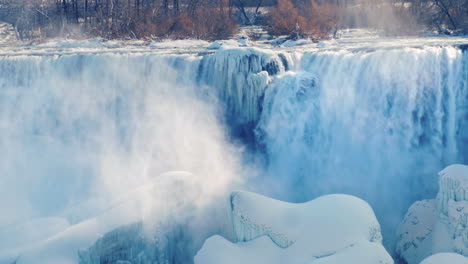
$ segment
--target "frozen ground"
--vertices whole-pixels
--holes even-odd
[[[401,38],[383,37],[377,32],[364,29],[356,29],[344,30],[339,33],[339,39],[335,40],[323,41],[318,44],[306,39],[295,41],[280,39],[270,39],[265,36],[256,41],[245,41],[245,36],[251,32],[259,31],[255,28],[245,28],[233,39],[221,41],[216,41],[215,45],[211,42],[200,40],[166,40],[154,41],[132,40],[105,40],[101,39],[81,40],[54,39],[41,43],[28,43],[17,41],[12,26],[1,22],[0,27],[0,55],[35,55],[58,54],[62,55],[69,54],[128,53],[146,53],[177,54],[198,54],[213,52],[218,48],[232,48],[248,46],[263,49],[272,49],[278,51],[292,51],[297,50],[302,52],[320,50],[348,50],[355,51],[382,48],[420,47],[425,46],[448,46],[468,44],[468,37],[433,36]]]

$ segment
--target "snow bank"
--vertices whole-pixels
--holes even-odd
[[[306,45],[313,44],[313,42],[309,39],[304,39],[294,40],[288,39],[290,40],[287,40],[280,45],[282,47],[292,47]]]
[[[398,233],[397,253],[410,264],[416,264],[425,258],[435,253],[444,252],[455,252],[468,257],[468,166],[460,165],[452,165],[439,172],[439,191],[435,200],[429,200],[419,201],[413,204],[409,209],[399,228]]]
[[[468,264],[468,258],[465,257],[461,255],[453,253],[440,253],[431,256],[422,261],[420,264]]]
[[[327,195],[303,204],[291,204],[248,192],[236,192],[231,195],[231,218],[237,244],[234,244],[219,236],[210,237],[195,257],[195,263],[200,264],[219,263],[220,259],[224,263],[304,263],[308,261],[312,263],[347,263],[351,259],[357,263],[394,263],[381,244],[382,237],[380,231],[380,226],[370,206],[362,200],[352,196],[344,195]]]
[[[163,49],[170,49],[174,48],[181,49],[197,47],[201,48],[202,47],[207,47],[209,44],[209,42],[201,40],[189,39],[185,39],[187,40],[171,40],[157,41],[151,42],[148,46],[152,48]]]
[[[103,45],[103,40],[101,39],[87,39],[83,40],[63,39],[57,39],[55,40],[50,40],[44,43],[38,44],[38,46],[45,48],[101,48]]]

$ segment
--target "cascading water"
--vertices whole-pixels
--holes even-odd
[[[257,132],[266,149],[268,160],[268,176],[277,179],[274,183],[282,194],[282,198],[303,201],[325,194],[337,192],[353,194],[370,202],[383,226],[388,248],[392,246],[392,233],[411,201],[434,196],[437,190],[437,172],[449,164],[468,162],[468,90],[467,86],[468,54],[459,49],[451,47],[428,47],[424,48],[409,48],[363,52],[331,51],[305,54],[301,60],[299,70],[277,79],[266,91],[263,110]]]
[[[131,225],[120,230],[125,234],[141,225],[137,221],[161,223],[166,219],[198,222],[188,232],[199,232],[184,259],[188,260],[210,233],[230,233],[223,225],[222,214],[206,208],[217,207],[233,188],[249,189],[289,201],[306,201],[323,194],[344,193],[356,195],[371,203],[382,226],[387,249],[393,248],[394,231],[408,206],[417,199],[434,197],[437,186],[437,172],[449,163],[468,163],[468,53],[459,47],[430,45],[418,47],[387,47],[371,49],[351,48],[302,51],[296,48],[275,51],[251,48],[222,49],[218,51],[181,55],[133,51],[54,52],[45,54],[3,54],[0,60],[0,169],[1,208],[4,213],[0,219],[0,260],[14,260],[24,247],[40,242],[41,234],[26,236],[11,244],[6,232],[13,226],[33,218],[60,217],[70,225],[88,223],[90,218],[99,223],[79,246],[70,246],[73,257],[78,248],[85,251],[103,234],[120,226]],[[138,201],[132,210],[133,217],[101,217],[130,198]],[[167,174],[160,183],[154,181],[162,172],[182,169],[194,173],[178,178],[176,183],[167,184]],[[99,257],[99,250],[117,231],[103,238],[86,255],[90,263]],[[25,252],[19,263],[26,263],[44,251],[44,246]],[[171,190],[181,182],[190,189],[175,193]],[[181,216],[188,200],[192,210]],[[62,247],[64,236],[55,236],[55,241]],[[152,186],[151,191],[139,192],[141,186]],[[183,235],[172,235],[177,239],[189,239]],[[210,214],[210,221],[199,220]],[[163,200],[175,200],[168,205]],[[131,237],[141,243],[140,238]]]

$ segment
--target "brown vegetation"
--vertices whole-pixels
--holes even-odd
[[[336,5],[329,3],[318,4],[315,0],[305,1],[297,1],[293,3],[291,0],[279,0],[277,6],[270,10],[268,24],[267,28],[270,34],[275,35],[288,35],[295,38],[304,37],[309,37],[315,40],[326,38],[338,27],[338,8]]]
[[[76,37],[80,34],[86,36],[98,36],[106,38],[162,38],[166,37],[179,38],[223,39],[232,35],[237,30],[237,25],[232,18],[231,11],[224,0],[170,0],[60,0],[30,1],[22,4],[12,1],[3,5],[18,9],[20,13],[13,22],[21,38],[52,37],[59,35]]]
[[[47,38],[56,36],[83,37],[97,36],[107,38],[182,38],[223,39],[232,36],[238,28],[238,24],[263,25],[271,35],[287,35],[294,38],[309,37],[314,40],[326,38],[332,35],[340,28],[366,27],[379,29],[391,34],[401,35],[414,34],[426,29],[444,32],[451,30],[461,30],[468,34],[468,0],[0,0],[0,20],[14,24],[20,39]],[[267,7],[270,11],[265,15]]]

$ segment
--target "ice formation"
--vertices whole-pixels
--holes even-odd
[[[468,121],[466,117],[468,66],[467,38],[434,38],[382,39],[366,35],[356,40],[344,35],[341,39],[320,44],[303,42],[299,47],[274,46],[249,40],[249,47],[242,47],[237,40],[227,40],[213,44],[203,41],[168,41],[149,43],[144,41],[58,40],[37,45],[20,43],[10,45],[0,41],[0,192],[3,196],[0,200],[0,262],[10,262],[21,256],[16,263],[33,263],[38,258],[61,264],[76,261],[78,251],[96,256],[97,240],[124,231],[128,224],[140,221],[141,212],[152,212],[151,203],[134,213],[127,214],[109,206],[125,202],[128,192],[166,171],[187,170],[197,175],[196,187],[202,186],[200,199],[206,202],[229,192],[233,183],[243,182],[248,188],[293,202],[300,202],[329,193],[347,193],[361,197],[370,203],[381,221],[387,249],[391,250],[395,228],[410,204],[421,197],[433,197],[437,190],[436,172],[445,164],[468,163]],[[441,203],[424,201],[414,206],[428,216],[440,209],[446,212],[447,218],[460,219],[457,208],[463,203],[451,201],[467,195],[458,191],[441,195]],[[295,245],[287,230],[270,232],[266,229],[260,232],[268,235],[244,243],[267,243],[274,248],[290,248]],[[261,160],[260,177],[244,178],[252,164],[241,164],[241,160]],[[39,228],[51,218],[58,228],[42,229],[43,233],[29,233],[30,226]],[[248,229],[240,238],[249,239],[259,235],[259,230]],[[245,159],[241,159],[244,149],[258,149]],[[425,225],[430,226],[439,218],[424,218]],[[160,192],[169,196],[174,194],[170,188],[161,188]],[[459,233],[463,226],[450,226],[450,232]],[[0,36],[12,31],[0,25]],[[151,201],[151,196],[143,196],[136,200]],[[167,211],[168,207],[162,207],[157,216]],[[14,245],[5,241],[15,236]],[[447,181],[445,185],[454,187],[454,183]],[[461,238],[455,247],[461,248]],[[211,226],[220,224],[213,219]]]
[[[440,188],[436,200],[429,200],[419,201],[413,204],[409,209],[399,229],[399,240],[397,244],[397,253],[410,264],[416,264],[425,258],[433,254],[441,252],[454,252],[468,257],[468,166],[462,165],[450,165],[439,173],[439,184]]]
[[[234,192],[230,198],[231,218],[235,236],[236,244],[232,243],[220,236],[214,236],[208,239],[195,257],[195,264],[226,263],[293,263],[347,263],[351,260],[362,264],[393,263],[392,259],[381,244],[382,237],[380,231],[380,226],[370,206],[364,201],[350,195],[331,195],[323,196],[309,202],[300,204],[287,203],[249,192]]]
[[[263,95],[266,88],[270,82],[270,77],[285,71],[285,65],[287,65],[286,55],[278,55],[273,52],[251,48],[239,49],[234,49],[221,49],[212,56],[207,56],[203,58],[199,67],[199,80],[204,83],[216,88],[220,99],[226,107],[226,111],[231,119],[235,122],[240,123],[259,120]]]

